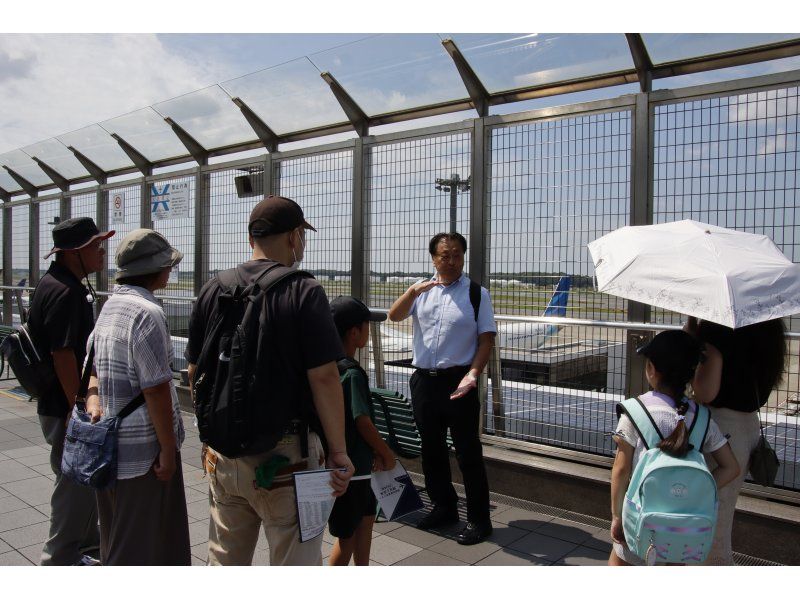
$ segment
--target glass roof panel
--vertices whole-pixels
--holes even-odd
[[[227,93],[217,85],[153,105],[160,114],[171,118],[207,150],[224,147],[257,139],[256,135],[239,110],[233,103]]]
[[[23,148],[26,153],[31,156],[39,159],[67,179],[77,179],[89,175],[88,171],[84,168],[71,151],[56,139],[52,138]]]
[[[20,185],[13,179],[5,169],[0,168],[0,188],[7,192],[13,192],[20,191],[21,189]]]
[[[525,34],[454,34],[449,36],[456,44],[483,84],[490,93],[557,83],[583,77],[633,69],[634,65],[626,38],[621,34],[583,34],[529,33]]]
[[[656,34],[641,34],[652,62],[656,64],[720,53],[722,52],[747,48],[800,38],[800,34],[754,33],[681,33],[669,34],[660,33]]]
[[[466,99],[468,94],[454,64],[442,45],[439,37],[434,34],[386,34],[372,37],[312,55],[310,59],[320,70],[330,72],[366,114],[370,116],[454,100]]]
[[[100,126],[95,124],[76,131],[59,136],[58,139],[67,146],[71,146],[79,151],[106,172],[134,166],[133,164],[109,133]]]
[[[232,96],[241,98],[276,134],[280,135],[348,121],[347,117],[328,86],[320,76],[320,71],[306,58],[306,57],[223,83],[222,85]]]
[[[122,116],[111,119],[102,123],[103,128],[110,132],[118,135],[150,161],[154,162],[187,154],[187,149],[176,136],[170,127],[156,111],[149,107]]]
[[[4,154],[0,158],[0,165],[7,166],[31,183],[36,186],[44,186],[54,183],[35,162],[26,153],[21,150],[17,149]]]

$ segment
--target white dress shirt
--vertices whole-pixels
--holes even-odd
[[[471,364],[477,350],[478,335],[497,331],[488,289],[481,287],[481,299],[477,323],[474,316],[474,310],[469,297],[470,280],[463,272],[459,279],[447,286],[438,285],[416,297],[410,311],[413,321],[413,353],[412,366],[425,369],[443,369],[458,366],[467,366]]]

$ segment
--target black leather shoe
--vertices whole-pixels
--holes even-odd
[[[448,509],[443,507],[435,506],[432,511],[423,517],[417,524],[417,529],[423,530],[427,530],[459,522],[459,515],[456,509]]]
[[[469,522],[457,537],[457,542],[462,545],[473,545],[481,542],[490,536],[493,530],[491,523],[487,521],[483,523],[477,523]]]

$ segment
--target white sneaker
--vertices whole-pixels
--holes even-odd
[[[88,555],[83,555],[79,561],[74,565],[81,566],[97,566],[101,565],[100,560],[94,558]]]

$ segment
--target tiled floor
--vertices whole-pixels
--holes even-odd
[[[495,531],[488,541],[474,546],[461,546],[454,539],[461,526],[455,525],[436,533],[420,531],[413,526],[422,514],[412,514],[400,522],[378,522],[374,527],[371,565],[605,565],[610,547],[607,529],[570,521],[568,513],[555,511],[550,515],[493,501],[492,516]],[[41,548],[49,529],[49,500],[54,476],[49,467],[48,448],[41,435],[35,405],[10,392],[14,383],[0,382],[0,565],[29,565],[38,563]],[[185,415],[187,438],[182,450],[193,564],[205,565],[208,530],[207,486],[199,466],[199,443],[190,416]],[[266,566],[269,562],[268,548],[262,534],[253,563]],[[326,531],[323,544],[323,559],[330,555],[333,539]]]

